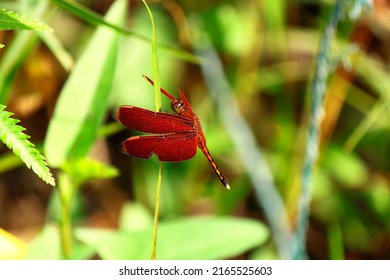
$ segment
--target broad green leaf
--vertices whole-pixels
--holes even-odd
[[[128,232],[103,229],[81,228],[75,230],[75,237],[81,242],[94,249],[94,250],[99,256],[101,258],[105,260],[113,260],[126,259],[133,260],[150,259],[151,251],[152,227],[149,231],[144,230],[136,232]]]
[[[117,56],[118,39],[119,35],[111,29],[101,25],[96,31],[82,55],[76,64],[61,93],[55,109],[54,115],[49,127],[44,147],[49,162],[53,167],[58,167],[67,160],[82,157],[86,155],[96,138],[98,128],[102,121],[106,113],[107,105],[107,101],[111,88],[114,75]],[[117,0],[112,6],[107,14],[106,19],[113,22],[122,24],[125,17],[127,0]]]
[[[53,225],[47,224],[42,230],[36,237],[29,245],[28,251],[24,259],[54,260],[61,259],[60,240],[60,236],[59,229]],[[44,250],[41,248],[47,248]]]
[[[25,259],[30,260],[58,260],[62,259],[60,236],[58,227],[52,224],[47,224],[42,230],[35,238],[30,244]],[[74,241],[72,254],[70,259],[78,260],[90,258],[94,253],[93,248],[84,245]]]
[[[237,218],[209,217],[201,217],[167,222],[159,229],[159,236],[157,248],[157,257],[160,259],[223,259],[233,257],[261,245],[269,236],[267,228],[259,222],[254,220]]]
[[[119,228],[124,231],[137,231],[149,228],[153,223],[153,218],[151,214],[142,204],[138,203],[126,203],[122,208],[122,209],[119,221]]]
[[[162,221],[159,223],[157,249],[157,259],[176,259],[180,260],[189,259],[222,259],[234,257],[258,246],[265,242],[269,235],[268,229],[264,225],[257,221],[248,219],[220,217],[195,217],[193,218],[181,219],[170,221]],[[104,259],[150,259],[151,247],[152,227],[148,229],[133,232],[87,229],[78,229],[76,232],[76,237],[83,242],[91,246],[96,248],[96,252]]]

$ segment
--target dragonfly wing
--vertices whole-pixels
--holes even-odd
[[[158,157],[160,161],[166,161],[171,162],[187,160],[195,156],[197,149],[197,140],[195,134],[189,133],[178,133],[174,134],[157,135],[143,136],[137,136],[131,137],[122,142],[119,149],[124,153],[135,157],[147,159],[154,155]]]
[[[131,129],[149,133],[164,133],[187,132],[193,129],[194,121],[188,118],[177,115],[152,111],[137,107],[131,106],[122,106],[115,109],[112,117],[123,125]]]

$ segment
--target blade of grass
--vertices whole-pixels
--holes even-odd
[[[149,38],[117,25],[109,22],[99,15],[91,10],[76,2],[71,2],[63,0],[50,0],[55,4],[63,9],[93,25],[103,25],[112,29],[120,33],[132,36],[144,41],[151,42]]]
[[[375,105],[371,110],[369,114],[357,127],[348,139],[345,144],[344,147],[347,152],[351,152],[356,146],[359,142],[367,133],[372,127],[376,121],[378,121],[381,116],[384,115],[389,108],[389,104],[387,100],[384,99],[386,98],[380,98]]]
[[[99,15],[79,4],[75,2],[71,2],[63,0],[50,0],[58,6],[78,17],[94,25],[104,25],[117,31],[125,35],[132,36],[143,41],[151,43],[151,39],[120,26],[109,22],[104,19]],[[159,43],[155,43],[162,49],[183,60],[197,64],[199,63],[198,57],[197,57],[190,53],[176,48]]]
[[[62,66],[66,71],[70,72],[73,67],[74,63],[72,56],[69,54],[60,41],[53,33],[40,33],[39,36],[45,43],[50,49],[58,60]]]
[[[156,29],[153,15],[147,4],[145,0],[142,0],[146,7],[151,20],[152,28],[152,40],[151,44],[152,54],[152,65],[153,71],[154,85],[154,89],[155,103],[156,111],[160,111],[161,109],[161,99],[160,84],[159,69],[159,65],[157,47]]]
[[[52,166],[65,167],[65,163],[85,156],[96,139],[99,126],[106,112],[108,96],[111,88],[116,65],[119,34],[101,25],[96,31],[89,43],[82,56],[78,61],[72,73],[62,91],[58,100],[53,118],[50,124],[44,146],[48,159]],[[59,189],[61,200],[61,217],[60,230],[62,254],[65,259],[71,258],[73,246],[72,224],[70,208],[80,181],[75,174],[64,168],[60,173]],[[120,23],[124,21],[127,9],[127,0],[116,0],[105,17]],[[85,168],[89,173],[91,168]]]
[[[389,72],[383,69],[383,67],[368,57],[361,57],[358,61],[356,68],[358,73],[368,82],[373,89],[377,91],[380,96],[379,100],[377,100],[374,106],[370,110],[367,114],[366,118],[359,124],[355,130],[348,139],[345,144],[345,149],[350,152],[355,148],[358,143],[363,137],[374,125],[380,118],[388,109],[388,105],[390,101],[390,83],[388,79]]]
[[[320,46],[316,61],[317,62],[315,67],[314,74],[310,91],[311,95],[311,108],[304,160],[304,163],[301,175],[301,190],[300,199],[298,207],[297,225],[295,235],[294,259],[303,259],[307,258],[306,243],[309,215],[309,211],[312,189],[313,185],[314,169],[318,156],[319,143],[320,137],[320,127],[322,120],[322,116],[324,109],[323,104],[326,87],[326,83],[330,67],[329,59],[331,48],[331,44],[334,38],[337,28],[339,22],[348,10],[356,19],[356,13],[361,11],[361,7],[370,6],[367,1],[347,1],[337,0],[333,9],[331,16],[326,25],[320,42]]]
[[[89,150],[96,138],[98,129],[106,113],[107,107],[107,102],[114,78],[117,57],[119,34],[111,29],[101,25],[96,31],[74,68],[60,94],[53,117],[50,123],[47,135],[45,140],[44,147],[49,163],[54,167],[58,167],[67,160],[85,156]],[[106,16],[109,19],[120,23],[124,22],[126,11],[126,0],[117,0],[110,9]]]
[[[311,109],[308,128],[303,168],[301,174],[301,190],[298,208],[297,225],[295,235],[294,252],[293,259],[303,259],[307,258],[306,243],[306,237],[308,225],[310,200],[311,200],[313,180],[314,167],[318,157],[318,152],[320,136],[319,134],[323,111],[323,104],[326,87],[326,82],[330,67],[329,60],[331,45],[333,39],[337,28],[338,23],[344,12],[344,7],[342,1],[338,0],[335,5],[333,12],[326,26],[321,39],[320,46],[316,61],[317,61],[310,91],[311,97]]]
[[[155,103],[156,111],[161,111],[161,100],[160,85],[159,72],[159,68],[156,37],[156,29],[153,15],[148,5],[145,0],[142,0],[148,12],[152,26],[152,40],[151,44],[152,52],[152,65],[153,71],[154,83]],[[155,208],[153,228],[152,244],[152,248],[151,259],[155,260],[156,258],[157,234],[160,208],[160,204],[162,175],[162,165],[160,161],[156,192]]]

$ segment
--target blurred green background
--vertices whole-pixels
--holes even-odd
[[[1,1],[0,6],[41,20],[52,28],[54,32],[0,31],[0,41],[6,48],[0,49],[1,101],[26,130],[32,142],[42,149],[57,180],[57,188],[46,185],[3,145],[0,157],[0,258],[64,259],[62,235],[63,211],[59,198],[69,187],[72,225],[72,244],[68,259],[148,259],[150,254],[151,229],[159,164],[156,157],[146,160],[127,157],[119,152],[118,146],[125,138],[138,133],[122,127],[111,118],[112,109],[123,104],[154,110],[153,87],[142,78],[143,74],[152,77],[151,43],[138,36],[151,37],[150,20],[142,1],[118,1],[115,8],[112,1],[78,1],[83,9],[66,9],[62,1],[20,1]],[[182,88],[201,121],[209,149],[231,186],[231,191],[224,190],[201,151],[189,161],[162,164],[161,233],[158,237],[157,259],[284,259],[275,243],[274,233],[254,192],[252,182],[225,127],[202,74],[193,41],[207,37],[221,60],[236,105],[249,126],[271,171],[278,192],[283,200],[291,228],[295,227],[310,104],[308,95],[320,38],[335,1],[236,0],[224,1],[187,1],[162,0],[149,2],[156,23],[161,87],[178,97],[177,87]],[[332,44],[329,77],[327,84],[318,160],[315,171],[307,241],[307,254],[310,259],[390,259],[390,45],[390,1],[377,0],[355,20],[343,19]],[[88,11],[104,17],[109,9],[112,14],[105,20],[139,35],[128,35],[103,26]],[[169,100],[163,96],[163,110],[170,111]]]

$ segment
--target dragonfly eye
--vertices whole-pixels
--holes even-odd
[[[183,100],[179,99],[174,99],[171,103],[171,107],[174,112],[180,115],[182,115],[183,112],[185,108],[185,104],[184,104]]]

